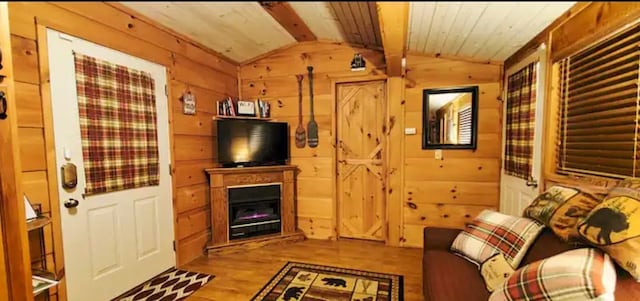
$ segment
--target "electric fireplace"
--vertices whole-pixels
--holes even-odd
[[[229,225],[229,240],[251,237],[281,232],[281,184],[266,184],[268,185],[233,187],[228,187]]]

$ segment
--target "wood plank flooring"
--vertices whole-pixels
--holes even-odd
[[[187,270],[213,274],[216,277],[186,300],[191,301],[240,301],[249,300],[284,266],[287,261],[293,261],[365,270],[384,273],[399,274],[404,276],[404,293],[406,301],[422,300],[422,249],[390,247],[378,242],[344,239],[338,241],[316,240],[311,239],[300,242],[268,246],[261,248],[240,253],[216,255],[200,258],[180,268]]]

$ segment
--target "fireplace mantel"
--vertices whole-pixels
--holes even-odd
[[[209,176],[211,208],[211,223],[212,227],[211,238],[207,248],[208,254],[247,249],[273,243],[287,241],[295,241],[304,239],[304,234],[297,229],[295,217],[295,177],[297,166],[293,165],[283,165],[279,166],[204,169]],[[281,184],[280,217],[281,229],[279,233],[239,239],[230,240],[229,232],[229,212],[228,191],[229,187],[260,186],[266,184]]]

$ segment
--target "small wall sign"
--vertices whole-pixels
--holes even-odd
[[[182,96],[183,106],[183,114],[188,115],[195,115],[196,111],[195,95],[188,91],[189,92],[185,92]]]
[[[353,58],[350,65],[351,65],[351,71],[362,71],[366,70],[366,63],[364,59],[361,55],[360,53],[356,53]]]

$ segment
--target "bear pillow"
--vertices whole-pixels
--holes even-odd
[[[601,249],[610,255],[619,265],[630,273],[640,283],[640,179],[627,179],[622,181],[608,193],[603,202],[594,208],[586,218],[578,224],[577,229],[581,237],[589,243]]]

